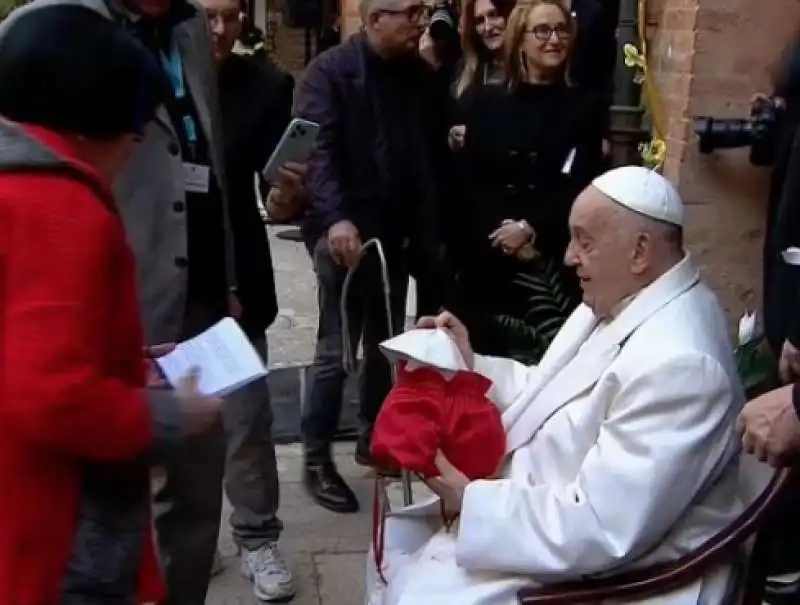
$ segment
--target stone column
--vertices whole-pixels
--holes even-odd
[[[691,122],[692,116],[747,117],[750,98],[757,91],[771,91],[768,71],[800,23],[800,4],[795,0],[772,0],[765,2],[722,0],[649,0],[648,21],[654,24],[650,46],[651,73],[656,76],[663,99],[663,110],[668,132],[668,157],[664,173],[677,183],[688,207],[687,241],[689,247],[723,302],[731,318],[737,318],[744,309],[759,309],[761,288],[761,252],[766,204],[768,169],[751,167],[748,162],[748,150],[717,151],[708,157],[699,153]]]

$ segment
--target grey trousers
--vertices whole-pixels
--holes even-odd
[[[272,437],[273,413],[266,379],[249,384],[228,397],[223,418],[227,441],[227,454],[225,474],[225,491],[233,509],[230,521],[235,542],[247,550],[255,550],[279,538],[283,525],[276,515],[279,504],[279,482],[275,449]],[[268,351],[266,336],[251,341],[266,364]]]
[[[204,605],[219,534],[222,503],[223,476],[227,494],[234,510],[231,520],[234,530],[234,538],[245,548],[253,550],[278,538],[282,527],[276,516],[279,495],[277,467],[271,434],[272,414],[266,381],[251,384],[226,398],[221,420],[205,433],[189,437],[165,466],[163,475],[155,486],[154,517],[160,555],[169,593],[166,605]],[[261,355],[266,358],[266,339],[262,338],[253,343]]]

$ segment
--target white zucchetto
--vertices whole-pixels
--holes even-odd
[[[617,203],[639,214],[681,227],[684,223],[684,207],[680,195],[672,184],[660,174],[650,169],[640,166],[631,165],[613,169],[599,176],[592,182],[593,186]]]

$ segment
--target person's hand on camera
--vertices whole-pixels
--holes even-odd
[[[354,224],[348,220],[343,220],[336,223],[329,228],[327,237],[330,251],[335,261],[339,264],[349,268],[353,266],[358,262],[361,246],[361,241],[359,233]]]
[[[465,143],[466,129],[466,125],[455,125],[450,128],[448,135],[448,145],[452,151],[459,151],[463,148]]]
[[[176,389],[176,393],[183,420],[184,433],[189,436],[202,432],[211,426],[218,420],[223,402],[221,398],[201,394],[198,390],[199,372],[198,368],[193,368],[188,375],[181,380]]]
[[[419,319],[416,325],[417,328],[431,329],[436,328],[444,330],[452,337],[458,348],[468,368],[473,368],[474,364],[474,352],[470,344],[468,331],[464,324],[450,312],[445,311],[434,317],[432,316],[424,316]]]
[[[760,92],[754,94],[751,98],[750,105],[751,103],[751,109],[754,110],[761,105],[768,103],[773,103],[776,108],[784,108],[786,104],[784,98],[779,96],[771,96]]]

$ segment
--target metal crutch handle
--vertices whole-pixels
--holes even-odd
[[[396,334],[392,314],[391,291],[388,267],[383,247],[378,238],[373,238],[366,241],[360,248],[357,262],[348,269],[343,283],[340,301],[340,309],[343,350],[343,365],[346,372],[351,375],[356,373],[357,367],[356,352],[351,338],[350,325],[347,303],[350,285],[355,274],[364,256],[373,247],[379,260],[386,320],[387,332],[390,338]],[[410,473],[406,470],[401,470],[401,481],[404,506],[413,504],[413,496]],[[391,368],[393,383],[397,378],[397,368],[393,364]]]

